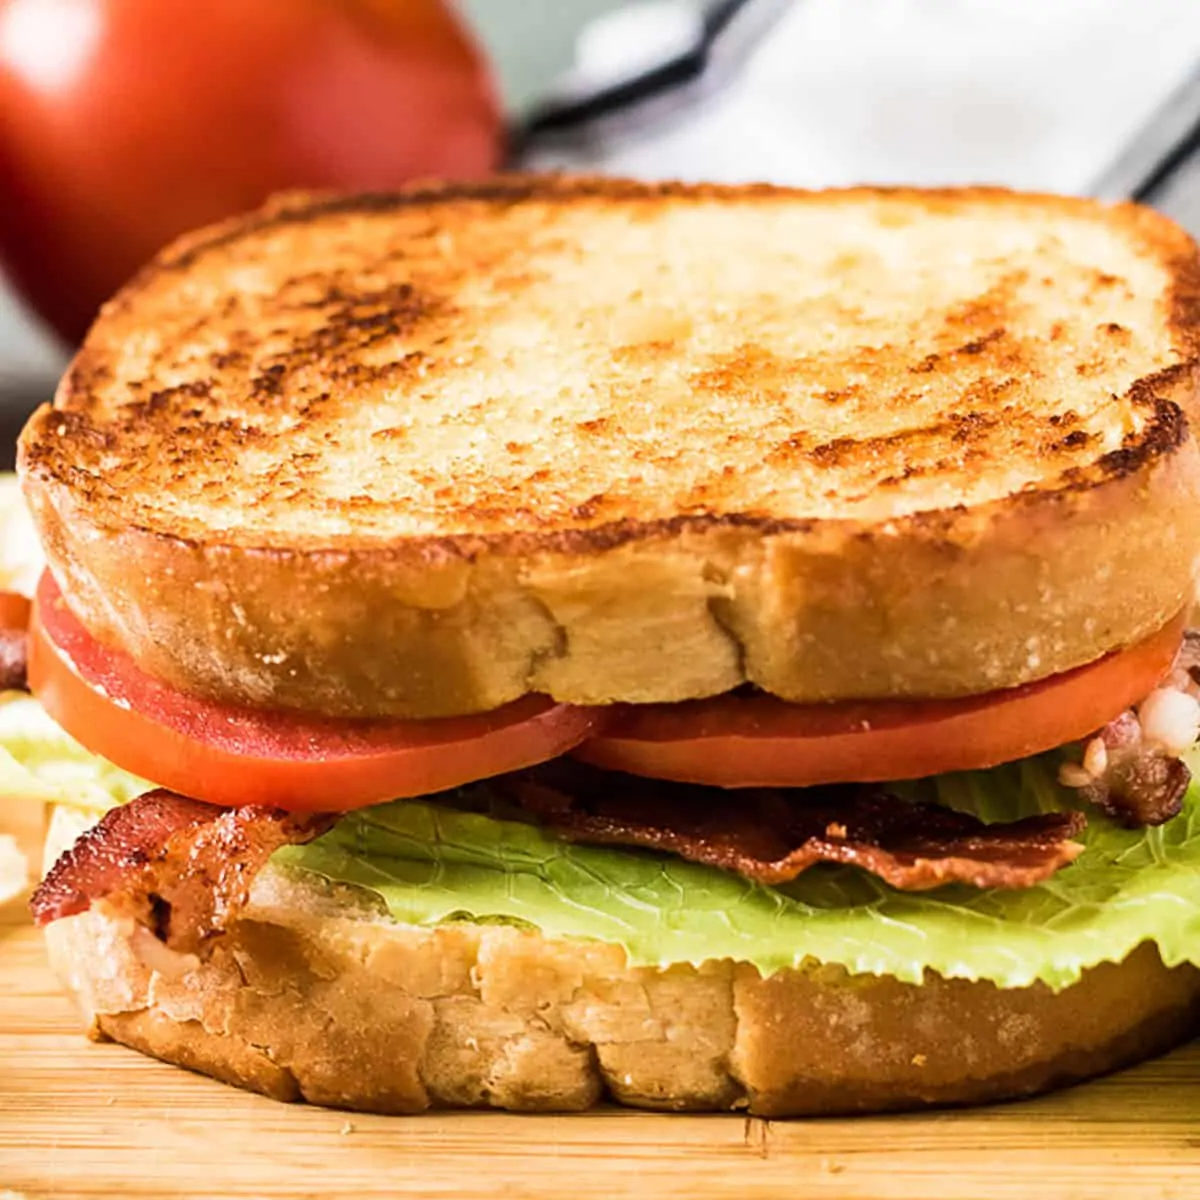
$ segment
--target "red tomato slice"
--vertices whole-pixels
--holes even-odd
[[[31,614],[31,600],[26,596],[16,592],[0,591],[0,630],[23,630],[28,628]]]
[[[970,698],[940,701],[880,701],[798,706],[761,694],[729,694],[711,699],[666,705],[621,706],[601,733],[574,752],[576,757],[599,766],[644,776],[726,787],[795,786],[919,778],[949,771],[978,769],[1030,756],[1082,738],[1151,692],[1173,664],[1187,620],[1186,610],[1160,631],[1135,646],[1079,668],[1028,685]]]
[[[97,643],[69,611],[48,573],[38,587],[31,629],[28,672],[31,689],[52,717],[84,746],[124,768],[172,790],[224,806],[268,805],[296,811],[341,811],[404,797],[433,793],[544,761],[566,752],[598,729],[601,710],[578,708],[531,695],[488,713],[457,718],[418,721],[329,719],[288,712],[268,712],[214,702],[182,694],[141,671],[128,656]]]

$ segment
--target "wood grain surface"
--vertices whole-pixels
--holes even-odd
[[[1200,1045],[1103,1081],[1039,1100],[982,1110],[899,1117],[787,1122],[732,1116],[671,1116],[610,1109],[593,1115],[536,1117],[478,1113],[382,1118],[274,1103],[146,1059],[119,1046],[87,1044],[46,966],[40,941],[18,902],[0,909],[0,1200],[22,1197],[215,1197],[262,1198],[415,1196],[436,1198],[529,1197],[566,1200],[637,1196],[740,1200],[747,1197],[835,1197],[841,1200],[1164,1199],[1200,1197]],[[28,847],[36,840],[35,816],[30,812],[19,830]]]

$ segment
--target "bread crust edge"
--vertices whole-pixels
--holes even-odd
[[[974,508],[931,511],[877,525],[850,521],[771,522],[684,517],[666,527],[596,531],[547,539],[525,535],[464,545],[417,541],[343,548],[265,548],[187,540],[144,529],[110,526],[26,449],[55,411],[43,408],[23,434],[23,485],[52,570],[75,614],[100,641],[128,652],[142,669],[185,692],[231,702],[344,716],[442,717],[489,710],[534,691],[574,704],[671,702],[717,695],[747,682],[793,703],[974,695],[1029,682],[1082,665],[1152,634],[1191,602],[1200,547],[1200,454],[1184,414],[1196,404],[1192,369],[1178,368],[1144,383],[1144,402],[1153,414],[1140,445],[1048,488]]]
[[[158,275],[189,271],[204,254],[259,231],[331,215],[479,202],[735,198],[759,203],[828,203],[831,197],[900,197],[936,211],[970,202],[1115,223],[1168,274],[1161,322],[1177,364],[1137,382],[1121,400],[1146,414],[1146,429],[1123,447],[1043,488],[975,508],[928,511],[886,523],[766,520],[742,513],[614,523],[560,531],[327,543],[302,538],[283,548],[193,540],[135,526],[90,495],[55,424],[74,417],[98,365],[86,343],[64,378],[55,403],[34,413],[19,442],[19,470],[54,572],[78,617],[101,641],[129,652],[144,669],[185,692],[235,702],[347,716],[439,717],[486,711],[534,690],[577,704],[669,702],[715,695],[747,682],[791,702],[971,695],[1020,684],[1070,669],[1145,637],[1189,602],[1200,549],[1200,528],[1190,517],[1200,496],[1200,457],[1187,423],[1200,409],[1200,250],[1182,228],[1146,207],[992,189],[855,188],[814,192],[760,185],[653,184],[607,178],[512,175],[474,184],[418,184],[399,192],[354,196],[285,193],[259,210],[186,236],[164,250],[111,303],[116,307]]]
[[[1165,967],[1152,943],[1142,945],[1122,963],[1100,963],[1059,993],[1041,984],[1015,989],[928,974],[921,986],[813,963],[764,978],[748,963],[712,962],[700,966],[630,967],[619,946],[552,938],[502,925],[456,923],[430,928],[395,924],[357,898],[270,868],[256,884],[251,908],[218,940],[205,964],[179,978],[147,969],[116,922],[95,911],[54,923],[45,930],[51,962],[94,1035],[276,1099],[383,1113],[487,1107],[519,1111],[580,1111],[603,1101],[670,1111],[743,1111],[769,1117],[851,1114],[982,1103],[1030,1095],[1097,1075],[1165,1051],[1200,1028],[1200,972],[1191,966]],[[79,818],[58,814],[52,827],[48,854],[73,840]]]

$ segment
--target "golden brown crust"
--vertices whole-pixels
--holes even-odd
[[[1141,208],[990,190],[854,189],[833,193],[592,180],[518,180],[363,198],[291,198],[173,246],[109,305],[64,381],[54,406],[36,413],[21,440],[23,480],[56,573],[78,615],[96,633],[178,687],[223,698],[341,713],[431,716],[490,708],[532,689],[580,703],[666,701],[721,692],[747,680],[793,701],[976,693],[1065,670],[1142,637],[1188,602],[1200,535],[1194,520],[1200,462],[1184,416],[1194,409],[1200,334],[1200,269],[1194,244],[1168,220]]]
[[[549,939],[505,926],[453,924],[431,929],[393,924],[356,900],[269,870],[256,887],[253,907],[233,926],[206,965],[180,979],[151,975],[113,922],[94,912],[53,923],[46,932],[52,963],[93,1029],[151,1055],[281,1099],[384,1112],[417,1112],[429,1107],[496,1107],[524,1111],[583,1110],[605,1097],[643,1108],[708,1111],[742,1109],[768,1116],[866,1112],[1006,1099],[1083,1079],[1167,1049],[1193,1033],[1200,1022],[1200,973],[1189,967],[1167,970],[1150,944],[1122,963],[1097,965],[1074,986],[1056,994],[1042,985],[1003,992],[989,983],[929,977],[921,987],[819,965],[762,978],[753,967],[726,962],[661,970],[627,967],[621,949],[598,943]],[[78,819],[58,813],[47,854],[75,836]]]

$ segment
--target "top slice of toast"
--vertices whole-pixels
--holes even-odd
[[[696,516],[772,522],[849,517],[873,522],[1045,488],[1154,433],[1154,407],[1138,403],[1138,382],[1197,355],[1195,247],[1173,224],[1143,209],[976,189],[946,192],[645,186],[624,181],[523,181],[336,201],[300,197],[176,244],[105,308],[47,412],[24,438],[26,465],[62,480],[107,523],[248,546],[353,546],[398,540],[557,534]]]
[[[1167,219],[1141,208],[982,189],[798,191],[531,178],[362,198],[290,198],[172,246],[106,306],[51,405],[34,414],[21,440],[23,483],[62,593],[89,630],[177,688],[235,701],[337,714],[435,717],[489,709],[532,690],[579,704],[686,700],[750,683],[792,701],[972,695],[1060,673],[1149,635],[1189,604],[1200,547],[1200,455],[1189,428],[1200,348],[1200,266],[1193,242]]]

